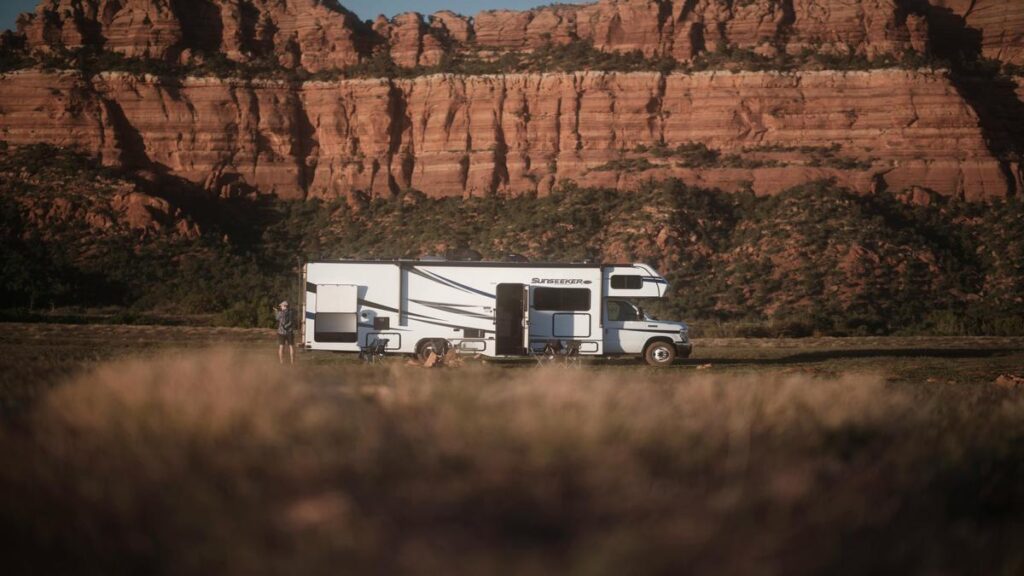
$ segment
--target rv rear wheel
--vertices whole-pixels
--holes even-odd
[[[439,357],[443,357],[447,352],[450,344],[447,341],[434,339],[421,342],[417,350],[417,356],[420,361],[426,361],[432,353]]]
[[[676,350],[673,344],[665,342],[660,341],[649,344],[644,353],[644,358],[648,365],[661,367],[671,365],[676,357]]]

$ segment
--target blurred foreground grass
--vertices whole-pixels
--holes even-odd
[[[11,401],[0,434],[0,534],[7,546],[2,570],[11,574],[667,574],[1021,574],[1024,564],[1024,390],[994,381],[998,374],[1024,370],[1019,340],[707,341],[694,362],[661,372],[623,361],[573,370],[484,365],[432,372],[395,362],[370,368],[330,355],[305,356],[297,369],[276,366],[273,343],[263,332],[95,327],[70,329],[9,327],[1,341],[5,394],[16,380],[26,379],[21,400]]]

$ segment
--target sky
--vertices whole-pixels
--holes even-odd
[[[467,15],[473,15],[481,10],[498,8],[523,9],[549,4],[551,0],[340,0],[340,3],[360,16],[363,20],[374,19],[380,12],[389,16],[408,11],[418,11],[426,15],[442,9],[446,9]],[[33,11],[39,0],[0,0],[0,29],[14,29],[16,17],[20,13]],[[561,0],[570,3],[583,3],[588,0]]]

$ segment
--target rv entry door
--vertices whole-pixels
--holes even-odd
[[[498,284],[496,292],[496,310],[495,314],[496,332],[496,355],[501,356],[518,356],[525,355],[528,344],[529,325],[528,320],[528,310],[529,306],[528,287],[522,284]]]

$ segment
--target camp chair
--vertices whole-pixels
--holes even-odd
[[[375,339],[366,346],[360,348],[359,358],[367,364],[373,364],[386,356],[387,348],[389,341],[388,339]]]

